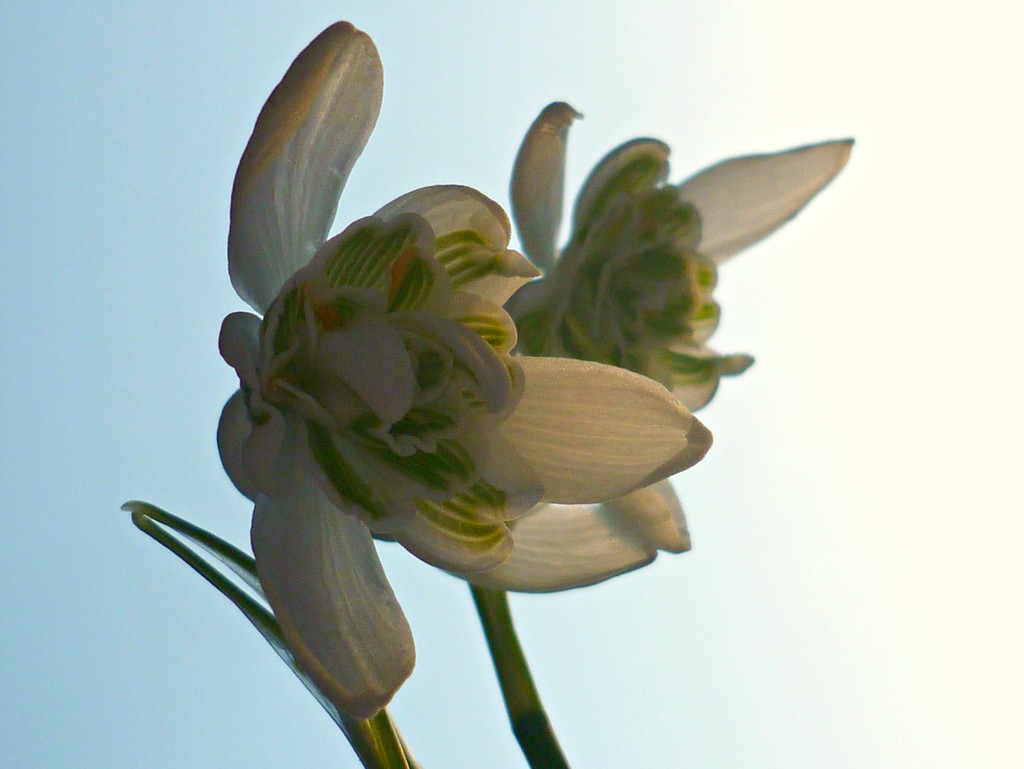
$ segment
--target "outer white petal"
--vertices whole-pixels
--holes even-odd
[[[233,187],[228,248],[230,277],[238,294],[260,313],[265,312],[288,277],[307,263],[324,239],[334,218],[340,193],[377,120],[382,96],[382,66],[371,38],[346,23],[338,23],[325,30],[300,53],[263,107],[238,168]]]
[[[422,216],[432,228],[436,238],[440,239],[453,232],[472,230],[482,235],[497,261],[495,270],[461,286],[461,290],[470,292],[501,305],[523,284],[540,275],[539,270],[518,252],[507,249],[511,233],[511,226],[503,209],[497,203],[473,188],[455,185],[438,185],[418,189],[401,196],[383,207],[374,215],[388,219],[400,213],[409,212]]]
[[[510,188],[513,215],[526,254],[542,269],[549,270],[554,263],[556,255],[556,243],[563,210],[566,141],[568,130],[574,119],[583,117],[565,102],[556,102],[545,107],[529,129],[516,157]]]
[[[464,576],[475,584],[501,589],[528,592],[548,592],[586,586],[643,566],[651,562],[659,549],[679,553],[688,549],[690,543],[682,510],[674,491],[667,480],[602,505],[543,505],[534,512],[513,524],[514,547],[509,557],[498,566],[488,571]]]
[[[590,585],[650,563],[656,555],[656,550],[648,545],[603,505],[551,505],[543,505],[535,512],[515,523],[512,533],[514,545],[510,555],[503,563],[488,571],[462,575],[473,583],[485,587],[526,592],[548,592]]]
[[[661,385],[638,374],[607,365],[570,359],[519,357],[526,381],[522,397],[513,413],[501,425],[500,430],[527,461],[545,485],[544,501],[566,503],[599,502],[619,497],[684,470],[700,460],[711,446],[711,433]]]
[[[682,507],[672,485],[667,479],[607,503],[605,507],[635,531],[640,538],[652,548],[679,554],[690,549],[691,543]]]
[[[767,236],[793,217],[843,169],[853,146],[853,140],[840,140],[811,145],[773,154],[747,156],[724,161],[700,172],[679,186],[681,198],[697,207],[701,219],[702,235],[699,250],[718,263]]]
[[[253,426],[246,408],[242,392],[238,390],[227,402],[223,408],[217,431],[217,444],[222,464],[229,478],[239,492],[253,501],[257,494],[257,488],[245,469],[242,457],[242,446],[250,434]]]
[[[261,495],[257,498],[252,527],[252,544],[261,585],[298,663],[339,711],[358,718],[368,718],[385,705],[412,671],[415,655],[411,631],[382,570],[370,533],[360,521],[335,509],[311,479],[305,476],[296,479],[288,496],[274,499]]]

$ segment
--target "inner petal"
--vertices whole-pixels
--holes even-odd
[[[317,350],[316,368],[318,373],[335,377],[354,391],[377,417],[389,425],[401,419],[411,407],[417,387],[416,373],[412,365],[408,351],[399,334],[386,320],[379,318],[368,318],[354,321],[339,329],[321,334]]]

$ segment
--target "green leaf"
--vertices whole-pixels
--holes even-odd
[[[229,579],[190,545],[212,556],[236,575],[262,599],[263,595],[256,573],[254,558],[231,544],[187,521],[145,502],[129,501],[121,508],[130,513],[135,526],[176,555],[236,606],[313,696],[342,731],[365,767],[373,769],[409,769],[416,766],[385,709],[367,721],[357,720],[340,713],[298,666],[275,617],[269,608]]]

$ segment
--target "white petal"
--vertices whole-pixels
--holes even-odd
[[[691,544],[682,507],[672,485],[668,479],[606,503],[609,514],[618,516],[626,526],[632,528],[640,539],[652,548],[674,553],[679,553],[689,550]]]
[[[238,294],[256,310],[264,313],[288,278],[308,262],[329,231],[345,183],[376,122],[382,98],[382,66],[371,38],[346,23],[338,23],[325,30],[297,57],[261,111],[237,171],[232,192],[231,219],[228,248],[230,277]]]
[[[587,586],[651,563],[659,549],[677,553],[689,549],[690,543],[681,506],[669,482],[663,481],[602,505],[545,505],[513,524],[513,551],[505,561],[491,570],[464,576],[475,584],[499,589],[529,592],[547,592]]]
[[[657,552],[603,505],[543,505],[535,512],[515,522],[512,532],[513,544],[512,552],[506,560],[491,570],[465,575],[472,583],[486,587],[527,592],[548,592],[590,585],[651,563]]]
[[[704,170],[680,185],[680,197],[696,206],[701,218],[702,235],[699,250],[718,263],[767,236],[793,217],[843,169],[851,152],[853,140],[841,140],[806,146],[779,153],[749,156],[727,160]]]
[[[555,262],[557,240],[563,209],[566,142],[568,130],[573,121],[582,116],[566,103],[558,102],[546,106],[528,130],[515,161],[510,190],[513,215],[526,254],[543,270],[549,270]]]
[[[218,345],[221,356],[236,372],[241,382],[252,388],[258,388],[259,384],[256,369],[256,359],[258,355],[260,319],[251,313],[233,312],[223,319],[218,341]]]
[[[242,445],[242,462],[246,474],[260,492],[276,495],[287,492],[293,481],[300,451],[304,451],[306,436],[304,424],[301,418],[293,412],[281,411],[272,406],[267,406],[262,416],[253,426],[248,438]]]
[[[316,366],[318,371],[331,375],[352,389],[381,420],[390,425],[402,418],[410,408],[417,387],[415,375],[408,352],[401,337],[392,325],[383,319],[355,320],[340,329],[322,334],[318,345]]]
[[[229,478],[239,492],[251,500],[256,498],[257,488],[245,469],[242,457],[242,447],[253,427],[240,389],[225,403],[217,430],[217,444],[222,464]]]
[[[388,220],[400,213],[415,213],[425,218],[438,238],[459,230],[471,229],[484,236],[489,245],[506,247],[511,235],[511,228],[506,213],[497,203],[473,188],[457,185],[437,185],[417,189],[403,195],[387,204],[374,215]]]
[[[454,185],[441,185],[417,189],[396,199],[379,210],[375,215],[388,219],[400,213],[411,212],[422,216],[431,226],[438,241],[459,232],[472,231],[482,236],[486,244],[472,255],[488,263],[488,270],[473,270],[471,279],[459,283],[458,288],[501,305],[523,284],[540,275],[539,270],[522,255],[507,248],[511,232],[507,216],[498,204],[473,188]]]
[[[311,479],[303,477],[294,484],[288,497],[274,499],[261,495],[257,498],[252,527],[252,543],[258,575],[268,600],[299,665],[342,713],[367,719],[385,705],[412,671],[415,655],[411,631],[384,574],[368,529],[358,520],[335,509]]]
[[[566,359],[519,357],[525,380],[523,395],[514,412],[499,429],[526,459],[545,485],[545,501],[565,503],[599,502],[622,496],[688,468],[704,456],[711,444],[711,433],[662,386],[638,374],[604,364]]]

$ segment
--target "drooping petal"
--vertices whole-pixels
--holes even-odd
[[[382,66],[371,38],[346,23],[337,23],[325,30],[299,54],[261,111],[238,168],[233,187],[228,248],[231,280],[240,297],[263,314],[288,278],[307,263],[325,238],[334,217],[341,191],[376,122],[382,98]]]
[[[441,185],[417,189],[396,199],[374,214],[387,220],[400,213],[414,213],[424,217],[433,230],[436,240],[436,257],[447,270],[454,288],[470,292],[501,305],[523,284],[540,275],[539,270],[520,254],[507,248],[511,232],[506,214],[498,204],[475,189],[454,185]]]
[[[516,157],[512,177],[510,192],[513,215],[526,254],[545,272],[553,266],[556,256],[556,245],[563,209],[566,142],[568,130],[574,120],[583,117],[565,102],[556,102],[545,107],[529,129]]]
[[[548,592],[590,585],[648,564],[654,559],[657,551],[648,545],[603,505],[567,505],[549,504],[516,522],[512,531],[513,548],[508,558],[491,570],[464,575],[473,583],[484,587],[523,592]]]
[[[516,359],[522,366],[526,385],[515,411],[500,427],[501,432],[524,457],[545,485],[544,501],[567,503],[597,502],[618,497],[686,469],[704,456],[711,444],[711,433],[660,384],[632,372],[592,362],[566,359],[521,357]]]
[[[655,139],[639,138],[628,142],[612,150],[593,169],[581,189],[574,212],[574,238],[582,236],[594,220],[602,214],[613,201],[645,189],[653,188],[667,178],[669,169],[668,158],[671,150],[665,143]]]
[[[794,216],[839,173],[846,163],[853,145],[853,140],[840,140],[811,145],[773,154],[755,155],[726,160],[702,171],[679,186],[680,197],[698,209],[702,225],[700,251],[718,263],[769,235]]]
[[[639,538],[652,548],[674,553],[681,553],[690,549],[691,544],[684,513],[675,490],[667,479],[605,503],[609,515],[616,515],[624,524],[634,530]]]
[[[689,549],[690,542],[682,509],[669,481],[663,481],[604,504],[586,505],[544,505],[512,525],[514,547],[508,558],[495,568],[483,572],[466,575],[472,583],[486,587],[525,592],[549,592],[590,585],[651,563],[659,550],[678,553]]]
[[[259,578],[271,607],[298,662],[340,711],[358,718],[368,718],[385,705],[412,671],[415,655],[411,631],[384,574],[368,529],[356,518],[337,511],[309,477],[298,478],[287,496],[275,499],[262,495],[257,498],[252,527],[252,543]]]
[[[217,444],[222,464],[229,478],[238,491],[251,500],[255,500],[258,491],[256,486],[245,470],[242,455],[242,446],[251,433],[252,425],[244,401],[243,393],[239,390],[225,403],[217,430]]]

